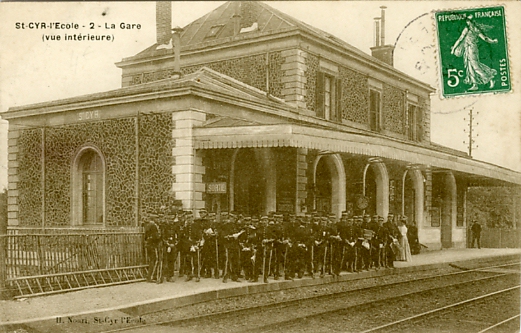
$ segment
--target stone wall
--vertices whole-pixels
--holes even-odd
[[[382,122],[384,129],[395,133],[402,134],[406,134],[405,129],[405,92],[400,89],[387,84],[383,84],[382,109]]]
[[[266,61],[267,53],[260,54],[214,62],[181,67],[181,70],[184,75],[190,74],[203,67],[207,67],[221,73],[261,90],[266,91],[266,80],[267,74]],[[282,97],[283,84],[282,79],[283,74],[281,67],[285,60],[282,56],[280,52],[270,52],[268,65],[269,75],[269,86],[270,94],[276,97]],[[173,68],[164,70],[132,75],[131,85],[145,83],[164,79],[172,76],[174,72]]]
[[[17,173],[18,182],[16,184],[16,188],[8,190],[10,199],[15,193],[19,196],[13,196],[18,206],[14,209],[9,209],[17,213],[11,213],[10,220],[16,220],[20,225],[29,226],[40,226],[42,221],[41,217],[42,209],[42,193],[41,189],[42,179],[42,162],[41,158],[42,150],[42,129],[29,129],[20,131],[16,146],[18,149],[17,155],[18,169],[10,168],[10,171],[14,169]]]
[[[306,69],[304,74],[306,79],[305,82],[305,89],[306,93],[305,98],[306,104],[306,108],[311,111],[316,112],[316,85],[317,85],[316,81],[319,70],[319,57],[313,54],[308,53],[306,59]]]
[[[120,119],[47,128],[46,133],[46,179],[45,183],[46,225],[71,225],[71,164],[78,150],[85,145],[97,147],[104,155],[106,166],[105,192],[106,200],[106,207],[105,218],[107,226],[132,225],[135,221],[134,203],[135,191],[135,118]]]
[[[91,146],[100,150],[105,160],[105,199],[106,204],[105,218],[107,226],[130,226],[136,224],[136,185],[136,117],[125,118],[87,123],[58,126],[45,128],[45,204],[46,226],[71,226],[71,176],[72,164],[77,153],[82,147]],[[172,142],[171,138],[172,118],[171,114],[159,114],[157,115],[141,115],[139,123],[139,172],[139,183],[141,214],[154,210],[167,203],[172,181]],[[15,188],[10,193],[13,211],[18,212],[10,217],[10,223],[25,226],[42,226],[42,204],[44,199],[42,188],[42,129],[35,129],[21,130],[16,143],[17,154],[11,163],[17,163],[18,168],[13,168],[17,182],[10,185]]]
[[[176,141],[172,139],[172,134],[173,122],[171,113],[165,113],[141,116],[139,120],[139,174],[140,215],[155,212],[162,206],[168,204],[171,192],[171,188],[174,178],[172,171],[172,167],[176,162],[172,155],[172,148],[176,146]]]
[[[369,120],[369,90],[367,78],[366,76],[362,74],[341,66],[339,68],[339,75],[342,80],[342,100],[340,105],[342,106],[341,114],[343,119],[362,124],[368,124]]]

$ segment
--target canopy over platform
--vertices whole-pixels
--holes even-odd
[[[442,170],[450,170],[464,175],[473,186],[481,185],[502,186],[521,185],[521,174],[511,170],[469,158],[454,155],[435,148],[430,148],[423,146],[404,143],[383,138],[360,134],[336,131],[293,124],[282,124],[278,125],[243,126],[235,127],[202,127],[194,129],[195,149],[247,148],[276,147],[287,147],[304,148],[320,150],[325,154],[332,153],[347,153],[400,161],[419,166],[431,167],[433,171]]]

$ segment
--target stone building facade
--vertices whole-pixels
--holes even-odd
[[[122,88],[113,91],[9,109],[2,117],[9,120],[9,225],[44,226],[122,227],[139,225],[149,212],[174,204],[196,211],[202,208],[215,212],[230,211],[256,216],[272,211],[291,214],[302,214],[313,211],[339,215],[346,210],[353,214],[405,214],[418,226],[420,241],[432,249],[443,247],[463,247],[466,243],[465,193],[468,185],[520,185],[521,178],[518,173],[471,159],[464,153],[430,143],[430,98],[433,88],[393,68],[392,47],[383,42],[372,48],[372,57],[339,39],[294,19],[260,2],[229,2],[183,28],[179,35],[172,35],[170,2],[157,2],[157,42],[145,50],[116,64],[122,71]],[[182,50],[175,55],[176,46]]]

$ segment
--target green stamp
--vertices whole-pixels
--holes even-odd
[[[436,12],[435,16],[438,39],[439,65],[440,69],[442,93],[444,97],[463,95],[480,94],[494,92],[507,92],[511,90],[511,82],[504,10],[503,6],[445,11]]]

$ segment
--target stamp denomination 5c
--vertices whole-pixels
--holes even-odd
[[[444,97],[449,97],[461,95],[480,94],[491,92],[507,92],[511,90],[510,66],[509,62],[504,6],[478,8],[435,12],[438,41],[439,69],[440,67],[442,93]]]

